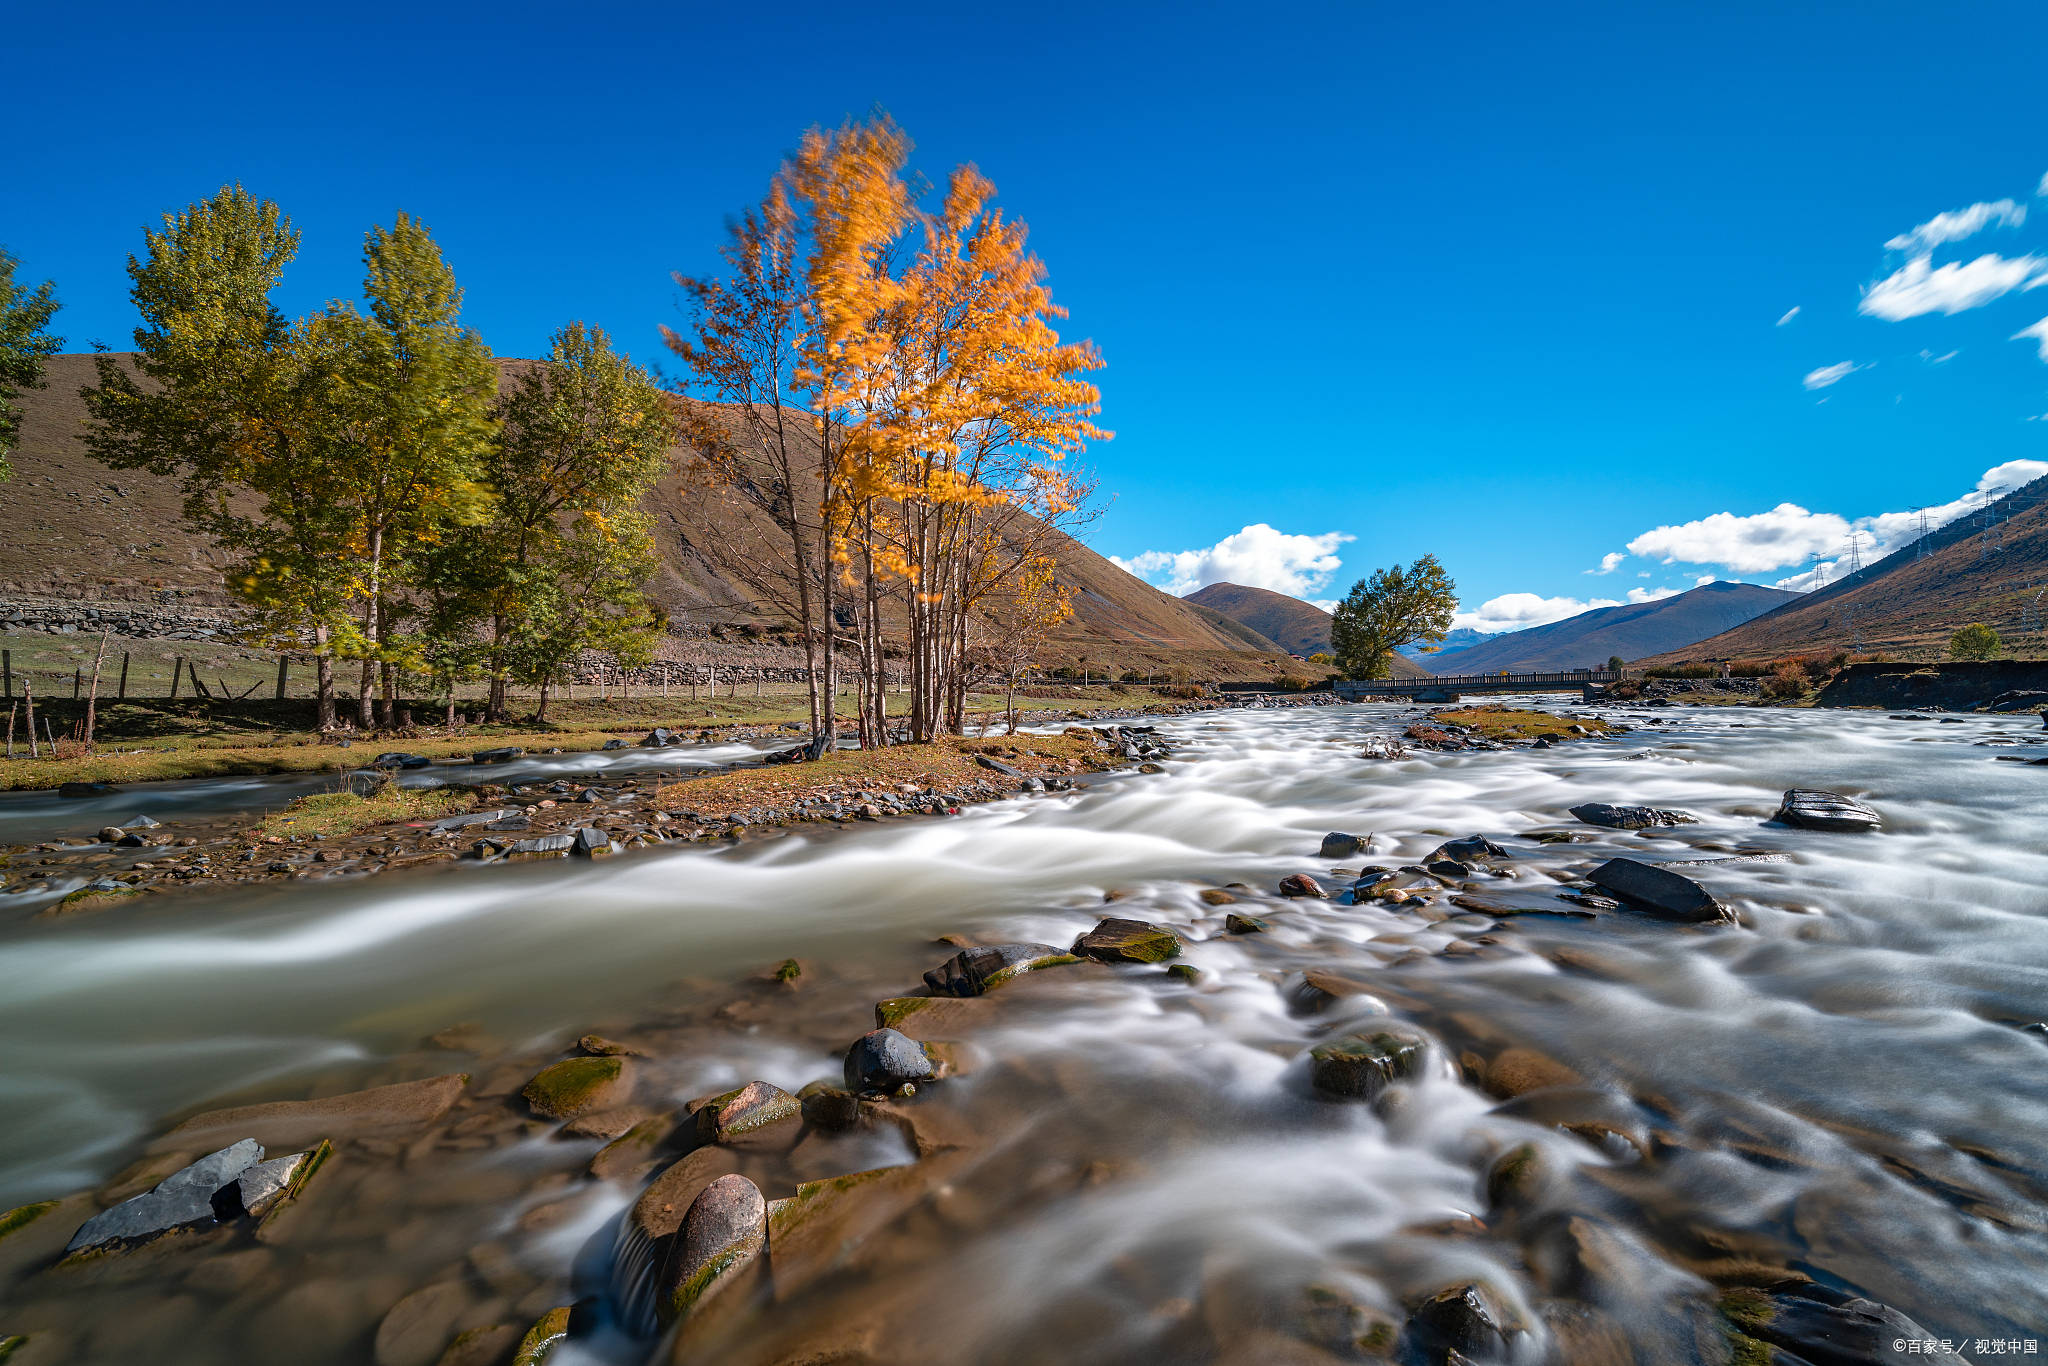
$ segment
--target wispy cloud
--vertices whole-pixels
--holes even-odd
[[[1920,359],[1931,365],[1938,365],[1946,363],[1960,354],[1959,349],[1954,349],[1939,355],[1934,354],[1930,349],[1922,348],[1918,354]]]
[[[1127,559],[1110,556],[1113,563],[1174,595],[1183,595],[1211,583],[1229,582],[1304,598],[1325,587],[1341,563],[1336,548],[1356,538],[1347,533],[1289,534],[1262,523],[1249,525],[1209,547],[1178,551],[1148,551]]]
[[[1781,316],[1774,326],[1783,327],[1790,323],[1801,311],[1801,307],[1795,305]]]
[[[1968,263],[1951,262],[1934,269],[1929,254],[1915,256],[1893,274],[1865,288],[1858,308],[1861,313],[1888,321],[1898,321],[1934,312],[1952,314],[1980,306],[2016,289],[2031,289],[2048,283],[2048,258],[2030,255],[2010,259],[1987,253]]]
[[[1927,252],[1946,243],[1965,239],[1989,226],[2018,227],[2025,222],[2027,207],[2009,198],[1996,201],[1975,203],[1964,209],[1942,213],[1910,230],[1887,241],[1886,247],[1891,250],[1919,253]]]
[[[2048,316],[2012,336],[2011,340],[2035,339],[2039,344],[2039,354],[2042,360],[2048,361]]]
[[[2035,192],[2037,197],[2048,197],[2048,173],[2044,173]]]
[[[1870,363],[1860,365],[1852,361],[1845,361],[1813,370],[1803,377],[1802,384],[1809,391],[1827,388],[1859,370],[1870,368]]]
[[[1603,556],[1599,567],[1583,571],[1592,575],[1604,575],[1612,573],[1627,557],[1624,552],[1609,552]]]

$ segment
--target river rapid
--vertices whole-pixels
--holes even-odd
[[[548,1366],[669,1360],[1079,1363],[1372,1360],[1415,1303],[1449,1286],[1481,1282],[1513,1332],[1502,1361],[1715,1362],[1718,1291],[1787,1272],[1888,1304],[1940,1339],[2038,1339],[2048,1353],[2048,1031],[2048,903],[2048,770],[1994,759],[2048,754],[2035,716],[1895,719],[1878,713],[1737,709],[1603,711],[1633,731],[1539,750],[1362,758],[1367,737],[1405,726],[1411,708],[1367,706],[1198,713],[1161,722],[1174,751],[1159,774],[1128,773],[933,820],[872,824],[610,859],[250,887],[61,919],[0,919],[0,1208],[98,1187],[154,1147],[178,1118],[220,1105],[319,1096],[460,1070],[473,1078],[452,1123],[415,1142],[343,1148],[287,1241],[178,1237],[80,1271],[0,1250],[0,1335],[30,1333],[19,1362],[435,1362],[449,1339],[579,1301],[578,1328]],[[952,952],[936,936],[1066,945],[1109,913],[1176,930],[1198,984],[1147,966],[1049,968],[998,992],[965,1074],[925,1087],[914,1104],[957,1133],[955,1174],[814,1276],[707,1347],[634,1338],[607,1303],[613,1237],[649,1172],[600,1181],[584,1172],[601,1143],[525,1117],[519,1086],[589,1030],[643,1047],[640,1101],[658,1110],[759,1078],[788,1090],[831,1078],[879,999],[905,995]],[[1451,906],[1280,899],[1283,876],[1415,863],[1447,839],[1480,833],[1514,855],[1467,892],[1508,915]],[[1695,861],[1753,855],[1685,868],[1736,913],[1739,924],[1696,928],[1615,910],[1575,917],[1559,883],[1609,856]],[[1432,1039],[1430,1067],[1369,1105],[1318,1096],[1304,1056],[1316,1043],[1389,1019]],[[747,1160],[771,1200],[796,1182],[913,1160],[911,1140],[884,1126]],[[1876,835],[1814,833],[1769,823],[1781,791],[1799,785],[1858,795],[1885,817]],[[1679,808],[1700,821],[1640,835],[1578,825],[1566,808],[1588,800]],[[1376,834],[1371,854],[1318,859],[1325,831]],[[794,988],[761,979],[787,957],[804,965]],[[1265,919],[1263,934],[1225,934],[1227,912]],[[1551,1084],[1503,1103],[1517,1068]],[[96,1205],[68,1202],[58,1243]],[[1541,844],[1529,832],[1569,830],[1583,842]]]

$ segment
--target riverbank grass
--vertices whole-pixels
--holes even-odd
[[[1532,739],[1546,733],[1568,735],[1575,724],[1590,732],[1601,733],[1609,729],[1606,722],[1596,717],[1570,718],[1546,712],[1498,706],[1480,706],[1431,713],[1431,720],[1440,723],[1451,723],[1471,728],[1486,739],[1497,741]]]
[[[367,796],[348,791],[313,794],[293,802],[288,807],[265,818],[257,829],[260,836],[342,838],[376,826],[434,819],[469,811],[473,794],[462,788],[405,789],[387,783]]]

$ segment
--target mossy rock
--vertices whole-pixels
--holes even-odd
[[[1133,919],[1110,917],[1101,920],[1095,928],[1079,937],[1070,951],[1103,961],[1154,964],[1179,956],[1182,950],[1179,939],[1173,932],[1155,924]]]
[[[1192,964],[1184,963],[1169,964],[1166,970],[1168,977],[1188,985],[1197,985],[1203,980],[1204,974]]]
[[[1551,1171],[1540,1148],[1532,1143],[1524,1143],[1502,1155],[1488,1171],[1485,1184],[1489,1207],[1497,1210],[1509,1206],[1529,1204],[1547,1181]]]
[[[1262,918],[1235,913],[1226,916],[1225,926],[1226,932],[1233,935],[1242,935],[1262,933],[1269,929],[1269,923]]]
[[[513,1358],[513,1366],[542,1366],[568,1335],[572,1310],[569,1306],[561,1306],[547,1312],[534,1323],[520,1342]]]
[[[13,1357],[18,1350],[27,1344],[29,1340],[26,1335],[14,1335],[0,1338],[0,1362],[4,1362]]]
[[[540,1117],[566,1120],[608,1106],[626,1090],[627,1069],[625,1058],[617,1056],[588,1056],[568,1059],[545,1068],[530,1081],[521,1093],[532,1111]]]
[[[875,1009],[876,1028],[898,1028],[904,1020],[921,1011],[930,1008],[938,998],[928,997],[904,997],[886,999],[877,1003]]]
[[[60,1202],[52,1200],[25,1205],[0,1213],[0,1240],[26,1228],[56,1208]]]
[[[802,967],[798,960],[791,958],[785,960],[774,969],[772,976],[776,982],[786,985],[795,985],[802,976]]]
[[[1388,1031],[1348,1035],[1310,1050],[1310,1072],[1312,1084],[1323,1093],[1349,1098],[1373,1099],[1393,1082],[1420,1075],[1428,1050],[1427,1042],[1419,1037]]]
[[[793,1127],[802,1120],[802,1103],[796,1098],[767,1082],[755,1081],[709,1099],[696,1112],[698,1134],[705,1142],[727,1144],[750,1140],[765,1140],[783,1126]]]
[[[124,886],[119,888],[87,886],[71,892],[46,909],[45,914],[60,915],[105,908],[144,894],[141,888]]]

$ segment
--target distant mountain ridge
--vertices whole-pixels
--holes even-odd
[[[1180,600],[1231,620],[1287,651],[1304,657],[1331,651],[1331,615],[1313,604],[1294,597],[1264,589],[1218,581],[1186,595]],[[1418,678],[1429,676],[1423,668],[1398,655],[1393,660],[1391,677]]]
[[[1465,650],[1495,637],[1502,633],[1484,633],[1471,628],[1457,628],[1447,633],[1438,645],[1433,648],[1417,645],[1403,646],[1399,653],[1408,658],[1419,661]]]
[[[1629,661],[1683,648],[1717,635],[1796,599],[1797,593],[1745,583],[1721,581],[1650,602],[1595,609],[1558,622],[1491,637],[1472,647],[1419,660],[1433,674],[1552,671],[1601,667],[1614,655]]]

